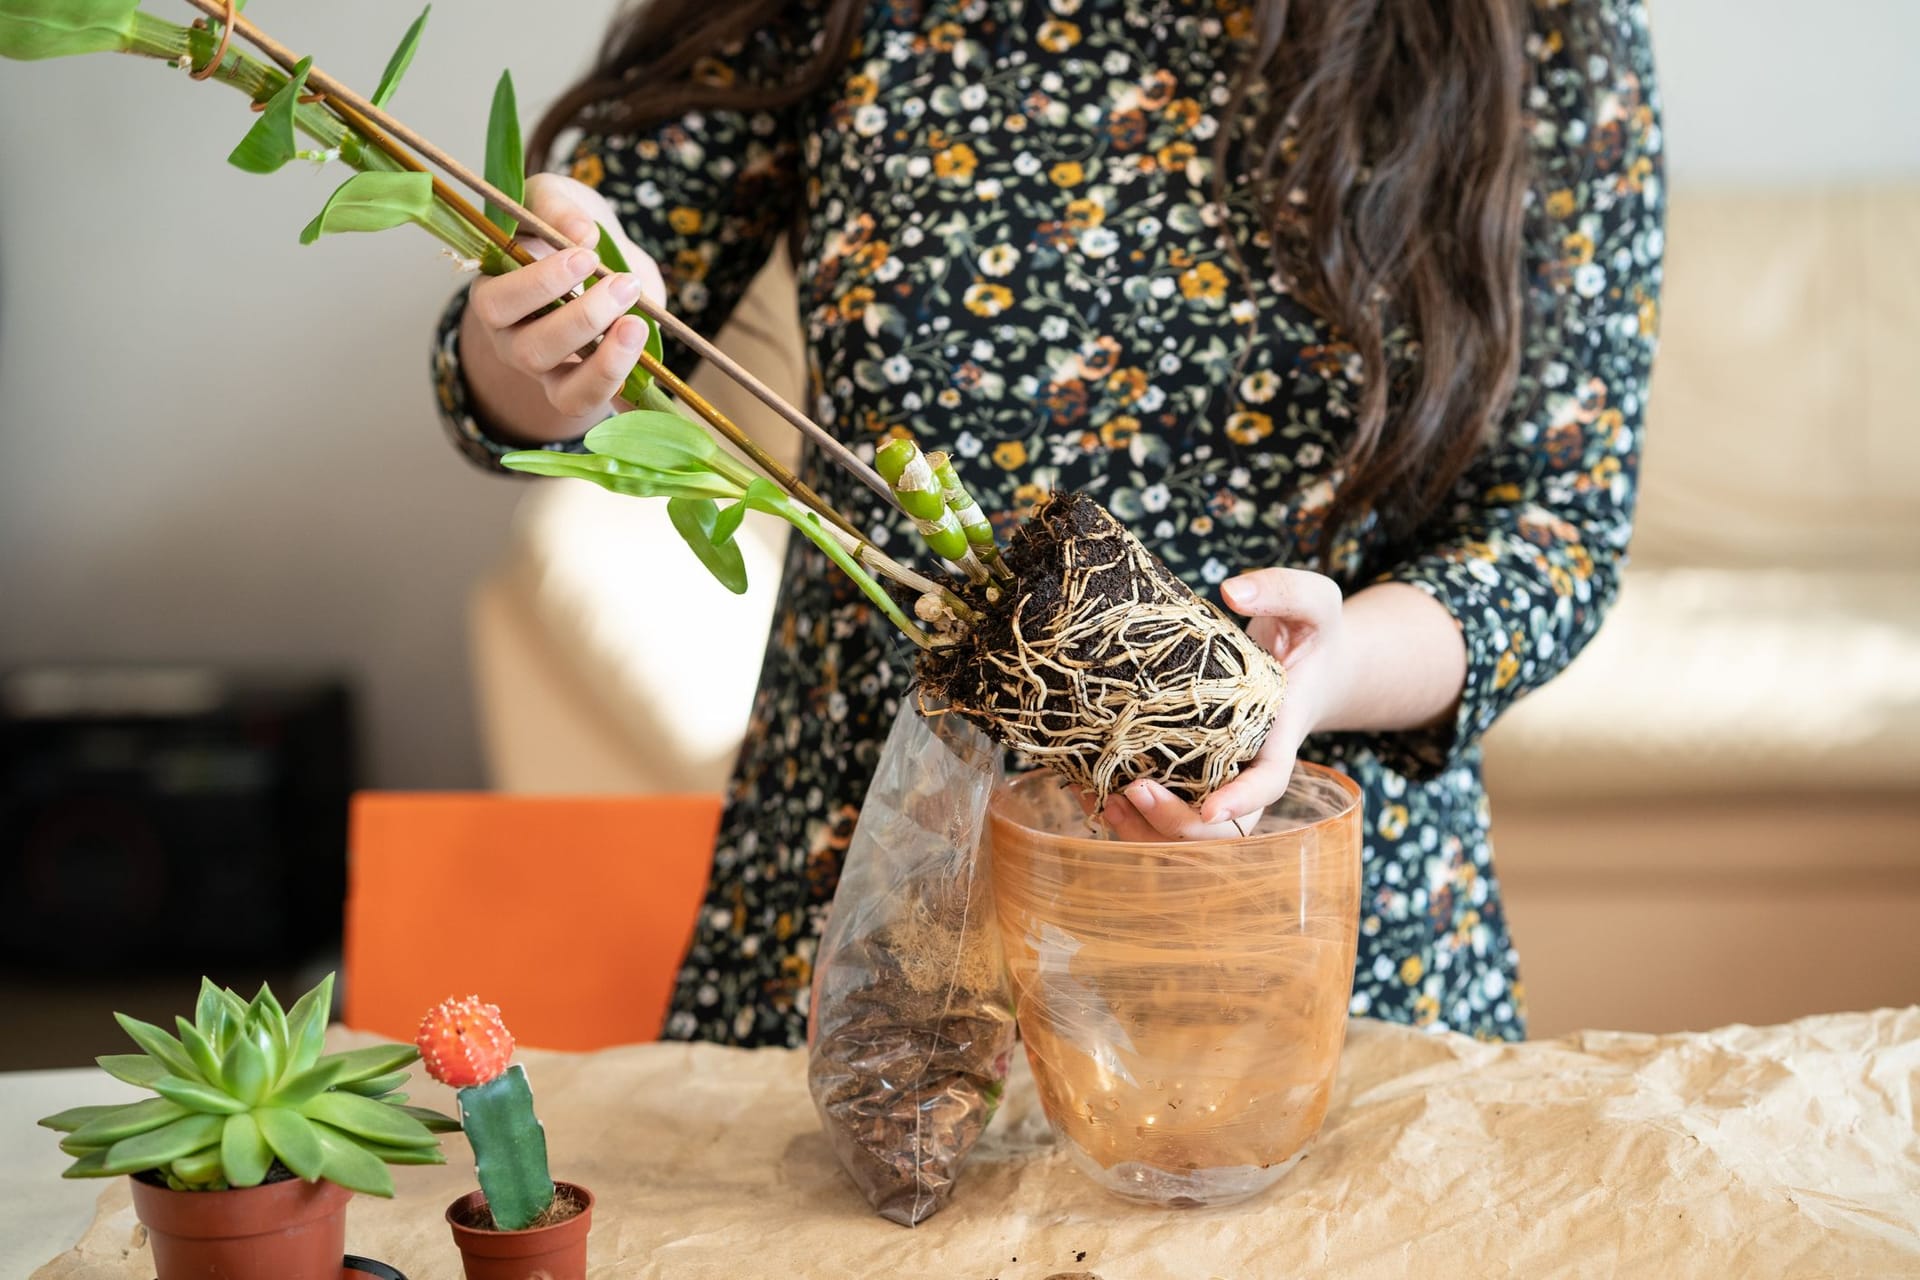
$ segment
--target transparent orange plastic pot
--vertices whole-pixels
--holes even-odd
[[[1080,804],[1052,773],[1030,773],[1001,790],[988,809],[992,883],[1015,995],[1017,1017],[1048,1121],[1079,1167],[1109,1192],[1163,1205],[1214,1205],[1250,1197],[1276,1182],[1304,1155],[1324,1119],[1346,1026],[1357,940],[1361,857],[1361,797],[1351,779],[1319,766],[1300,764],[1287,795],[1246,838],[1158,845],[1121,842],[1091,831]]]

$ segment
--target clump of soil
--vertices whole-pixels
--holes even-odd
[[[1284,670],[1242,628],[1195,594],[1097,502],[1082,493],[1057,493],[1012,535],[1005,559],[1017,579],[996,606],[980,602],[982,617],[962,643],[928,651],[918,667],[922,687],[991,736],[1091,791],[1100,802],[1137,779],[1151,778],[1193,802],[1230,780],[1259,749],[1285,696]]]
[[[827,978],[834,988],[809,1056],[809,1084],[834,1154],[880,1216],[911,1227],[949,1203],[961,1165],[992,1119],[1008,1071],[1014,1034],[992,915],[967,897],[978,888],[963,877],[921,892],[909,915],[850,942],[838,952]]]

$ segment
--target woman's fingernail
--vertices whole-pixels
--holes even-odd
[[[1223,599],[1232,607],[1241,611],[1255,600],[1256,594],[1252,584],[1243,578],[1231,578],[1222,583],[1221,590]]]
[[[611,283],[612,294],[615,300],[625,305],[630,305],[638,300],[642,291],[641,283],[637,276],[630,274],[622,274],[615,277]]]
[[[1155,798],[1152,789],[1151,784],[1143,780],[1135,783],[1127,788],[1127,796],[1137,805],[1151,804]]]
[[[567,269],[577,279],[583,279],[592,273],[597,264],[597,256],[588,250],[576,250],[570,256],[567,263]]]

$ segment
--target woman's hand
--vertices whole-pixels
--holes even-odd
[[[1103,816],[1117,838],[1142,841],[1231,838],[1251,830],[1266,808],[1285,794],[1301,742],[1322,726],[1331,710],[1344,704],[1350,679],[1346,624],[1341,588],[1327,576],[1303,570],[1271,568],[1245,573],[1222,584],[1221,593],[1228,606],[1251,619],[1249,635],[1279,659],[1287,673],[1287,697],[1256,758],[1246,764],[1237,777],[1206,798],[1197,810],[1155,781],[1137,781],[1109,800]]]
[[[483,277],[473,285],[460,336],[463,367],[482,414],[496,427],[532,444],[575,438],[602,419],[644,346],[648,331],[645,321],[625,314],[643,296],[664,303],[664,283],[656,263],[623,235],[617,213],[602,195],[570,177],[542,174],[528,180],[525,203],[576,244],[595,245],[602,225],[615,235],[632,270],[599,282],[578,300],[544,315],[541,310],[591,276],[599,261],[586,247],[557,253],[539,239],[521,238],[537,262],[497,277]],[[600,348],[584,361],[575,352],[604,335]]]

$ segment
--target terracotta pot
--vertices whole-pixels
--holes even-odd
[[[345,1250],[345,1213],[353,1192],[331,1183],[290,1179],[245,1190],[182,1192],[136,1178],[131,1180],[135,1211],[147,1230],[158,1280],[257,1280],[268,1275],[278,1280],[340,1280]]]
[[[452,1203],[445,1214],[461,1253],[466,1280],[585,1280],[587,1261],[587,1243],[594,1200],[591,1191],[574,1184],[558,1182],[556,1189],[570,1194],[582,1207],[575,1216],[549,1226],[516,1231],[487,1230],[466,1225],[484,1213],[484,1194],[476,1189]]]

